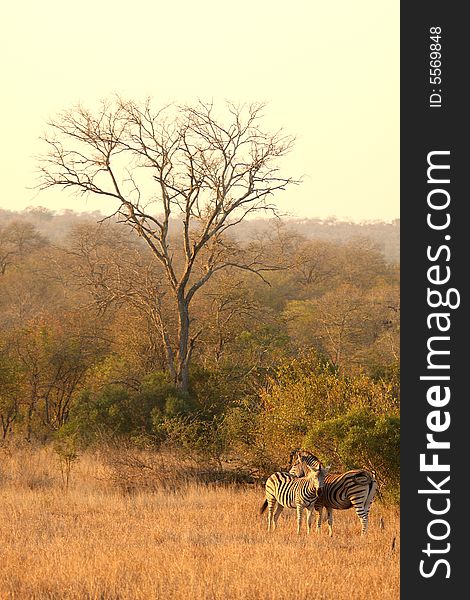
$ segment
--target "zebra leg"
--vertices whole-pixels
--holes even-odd
[[[373,480],[369,488],[369,493],[364,503],[363,510],[363,515],[362,517],[358,514],[362,524],[361,535],[365,535],[367,533],[368,525],[368,520],[370,508],[376,492],[377,488],[377,484],[375,480]]]
[[[354,508],[357,515],[361,523],[361,535],[365,535],[367,531],[368,527],[368,511],[364,509],[363,503],[356,505],[353,504]]]
[[[277,526],[277,522],[282,511],[284,507],[279,503],[278,502],[276,509],[274,513],[273,521],[273,525],[272,527],[273,531],[275,530]]]
[[[273,517],[274,505],[275,507],[276,502],[275,498],[272,498],[268,499],[268,532],[275,529],[275,525]]]
[[[315,508],[316,512],[316,533],[320,533],[321,526],[322,524],[322,520],[323,506],[322,506]]]
[[[311,526],[312,515],[314,511],[314,510],[313,506],[312,508],[307,508],[307,534],[310,534]]]
[[[361,535],[365,535],[367,533],[368,525],[368,512],[363,509],[365,508],[361,507],[357,507],[356,512],[361,522]]]
[[[330,538],[333,534],[333,527],[332,529],[333,519],[333,509],[331,508],[327,508],[328,529],[328,530]]]
[[[362,524],[361,535],[365,535],[367,533],[368,525],[368,514],[365,514],[365,515],[362,520]]]
[[[356,511],[361,522],[361,535],[365,535],[367,533],[368,525],[368,514],[363,511],[363,510],[359,512],[357,509]]]
[[[302,515],[303,507],[301,504],[297,504],[296,509],[297,507],[297,534],[300,535],[301,525]]]

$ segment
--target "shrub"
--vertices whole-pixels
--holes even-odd
[[[365,409],[353,409],[345,414],[316,424],[308,432],[303,442],[305,447],[319,452],[323,460],[327,462],[333,462],[337,470],[346,470],[356,468],[365,468],[376,472],[380,487],[385,496],[392,500],[397,500],[399,491],[400,447],[400,420],[397,414],[387,414],[377,415]]]
[[[261,408],[257,421],[257,438],[263,441],[273,461],[283,465],[292,449],[304,445],[307,434],[323,423],[328,423],[348,413],[370,415],[369,424],[374,427],[376,417],[398,414],[398,401],[389,382],[382,380],[375,381],[365,374],[345,377],[332,370],[331,365],[314,356],[294,360],[278,370],[276,378],[272,378],[266,389],[261,392]]]
[[[165,374],[157,372],[146,376],[139,385],[135,388],[109,383],[98,390],[88,388],[82,391],[70,414],[69,422],[61,428],[63,434],[78,435],[82,443],[91,443],[98,435],[135,437],[142,435],[151,435],[155,433],[155,424],[165,416],[172,417],[178,415],[191,413],[194,409],[194,404],[188,396],[180,393],[169,381]]]

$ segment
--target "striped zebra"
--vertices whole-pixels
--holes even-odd
[[[260,515],[268,508],[268,531],[275,530],[278,518],[284,507],[295,508],[297,512],[297,533],[300,534],[303,508],[307,509],[307,533],[310,533],[311,513],[318,496],[318,490],[323,487],[326,474],[329,469],[322,466],[311,466],[305,461],[301,468],[305,476],[297,476],[284,472],[275,472],[268,479],[265,486],[266,498],[260,509]]]
[[[316,518],[316,531],[319,532],[321,528],[323,507],[327,508],[329,535],[332,537],[333,509],[342,510],[354,508],[361,522],[361,534],[363,535],[367,532],[369,511],[377,489],[377,482],[371,473],[364,469],[348,470],[344,473],[329,473],[325,476],[324,487],[319,490],[318,499],[315,504]],[[297,460],[288,472],[293,476],[301,476],[305,474],[304,465],[314,465],[318,463],[318,459],[309,451],[299,451],[297,455]]]

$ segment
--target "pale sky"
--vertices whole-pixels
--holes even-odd
[[[44,206],[50,209],[98,210],[111,213],[117,208],[111,201],[90,197],[86,200],[55,189],[38,193],[28,188],[35,185],[36,155],[46,148],[39,140],[48,119],[80,102],[87,106],[116,93],[137,101],[152,97],[156,106],[173,101],[180,103],[200,100],[267,101],[265,127],[270,130],[284,129],[298,138],[294,150],[281,164],[283,176],[306,176],[302,185],[280,193],[275,200],[280,209],[296,216],[348,218],[357,221],[381,219],[389,221],[399,216],[399,0],[293,0],[241,0],[231,3],[214,0],[166,0],[134,0],[126,4],[108,0],[84,0],[80,2],[17,0],[3,6],[0,42],[2,65],[0,176],[1,185],[0,207],[19,211],[28,206]]]

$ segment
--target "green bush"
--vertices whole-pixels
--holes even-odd
[[[152,373],[144,378],[136,390],[122,385],[106,384],[99,391],[88,389],[83,390],[79,396],[72,410],[67,424],[63,426],[64,431],[78,434],[82,442],[87,443],[92,441],[99,435],[137,437],[141,435],[153,435],[155,431],[155,423],[167,416],[171,417],[193,413],[195,409],[194,403],[189,397],[178,392],[163,373]]]
[[[319,453],[324,462],[332,462],[336,471],[346,470],[356,468],[365,468],[376,472],[381,490],[385,496],[392,500],[398,499],[399,489],[400,459],[400,420],[398,414],[387,414],[377,415],[365,409],[354,409],[341,416],[320,422],[310,428],[303,442],[304,447]]]
[[[374,419],[381,415],[398,414],[398,400],[390,383],[381,379],[376,381],[364,374],[346,377],[340,375],[319,357],[309,356],[294,360],[279,369],[277,375],[260,394],[261,408],[257,421],[257,437],[264,442],[273,461],[282,465],[293,448],[302,446],[307,434],[320,424],[328,422],[351,412],[370,415],[370,423],[375,423]]]

